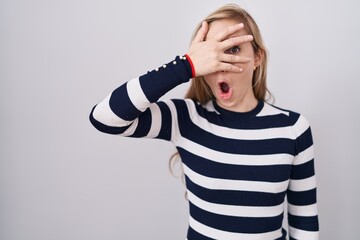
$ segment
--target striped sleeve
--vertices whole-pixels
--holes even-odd
[[[104,133],[133,137],[138,137],[159,138],[167,140],[171,140],[171,134],[174,128],[173,123],[175,119],[176,111],[175,107],[172,101],[164,102],[157,102],[159,98],[172,89],[180,84],[188,81],[192,76],[192,72],[189,60],[178,56],[175,60],[159,68],[137,78],[131,80],[117,88],[102,101],[93,108],[90,114],[90,121],[95,128]]]
[[[289,231],[290,239],[298,239],[315,240],[319,239],[319,230],[317,206],[316,191],[316,182],[314,166],[314,154],[313,141],[310,126],[308,122],[304,117],[300,115],[294,126],[294,132],[296,136],[296,155],[293,164],[290,179],[289,187],[287,192],[288,204],[288,213]]]

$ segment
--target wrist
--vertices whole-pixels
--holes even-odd
[[[184,55],[185,61],[186,59],[189,63],[191,68],[192,76],[193,77],[197,76],[196,75],[195,68],[193,63],[191,59],[188,54],[186,54]]]

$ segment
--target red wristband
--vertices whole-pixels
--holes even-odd
[[[195,69],[192,61],[190,57],[186,54],[185,55],[186,59],[188,59],[189,65],[190,63],[192,73],[192,77],[193,77],[197,76],[195,74]]]

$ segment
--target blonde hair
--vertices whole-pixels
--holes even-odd
[[[266,101],[270,98],[272,98],[271,94],[267,88],[267,84],[266,80],[267,76],[267,70],[268,54],[261,36],[260,31],[255,21],[247,11],[235,4],[227,4],[208,15],[204,20],[208,23],[224,19],[232,19],[244,24],[244,28],[248,34],[253,35],[253,39],[252,44],[255,54],[259,56],[261,61],[258,67],[254,71],[252,83],[254,94],[257,100],[262,101]],[[191,99],[201,104],[205,104],[211,100],[215,100],[214,95],[202,76],[199,76],[192,79],[191,80],[190,86],[185,96],[185,98]],[[173,167],[179,159],[179,152],[173,154],[169,162],[169,167],[172,174],[174,169]],[[193,40],[196,34],[201,27],[201,23],[199,23],[194,32],[191,41]]]

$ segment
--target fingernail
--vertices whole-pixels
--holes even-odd
[[[242,23],[240,23],[239,26],[242,27],[245,25]]]

